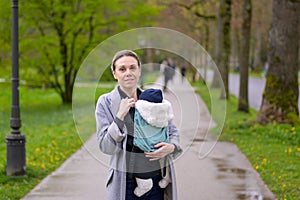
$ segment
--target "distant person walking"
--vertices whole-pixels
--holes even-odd
[[[172,80],[172,82],[175,75],[175,72],[176,66],[172,59],[170,58],[167,59],[167,64],[170,68],[171,69],[170,72],[171,76],[170,74],[170,80]]]
[[[163,75],[164,73],[164,82],[163,91],[166,91],[168,88],[168,83],[173,77],[175,72],[174,67],[176,66],[172,64],[169,58],[166,62],[162,62],[164,63]]]
[[[186,67],[184,66],[181,67],[181,73],[182,81],[183,83],[186,73]]]
[[[171,71],[172,69],[168,66],[166,66],[164,70],[164,85],[163,89],[165,92],[168,88],[168,83],[171,79],[172,77],[172,73],[171,75],[172,71]]]

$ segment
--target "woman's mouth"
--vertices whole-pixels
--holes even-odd
[[[128,81],[133,81],[135,79],[126,79],[125,81],[127,82]]]

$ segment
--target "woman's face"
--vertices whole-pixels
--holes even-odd
[[[115,79],[118,80],[119,85],[123,88],[126,89],[136,88],[141,72],[139,65],[138,67],[138,62],[134,57],[130,56],[124,56],[115,61],[115,70],[112,72]]]

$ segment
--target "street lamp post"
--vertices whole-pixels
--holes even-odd
[[[20,131],[21,123],[19,101],[19,63],[18,32],[18,0],[12,0],[12,104],[10,124],[11,129],[11,133],[6,136],[7,152],[7,163],[6,172],[8,176],[21,176],[25,175],[26,169],[25,135],[22,135]]]

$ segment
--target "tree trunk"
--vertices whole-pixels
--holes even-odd
[[[269,43],[270,49],[268,57],[269,68],[266,79],[266,84],[263,95],[263,100],[257,117],[257,121],[263,124],[271,122],[284,123],[292,123],[296,120],[299,120],[298,99],[299,92],[298,85],[298,78],[297,74],[298,70],[299,33],[299,24],[300,4],[290,0],[273,0],[273,8],[272,25],[269,34]]]
[[[257,27],[256,36],[256,44],[252,46],[255,46],[254,53],[254,60],[253,69],[255,72],[259,72],[263,70],[264,68],[264,64],[262,62],[261,55],[262,41],[261,36],[262,38],[261,34],[261,30],[260,25]]]
[[[210,52],[209,47],[209,41],[210,31],[208,23],[209,23],[208,20],[205,20],[204,27],[205,25],[205,50],[208,52]],[[203,80],[206,85],[207,77],[207,67],[208,63],[207,62],[207,57],[206,55],[204,59],[205,59],[203,66],[204,66],[204,71]]]
[[[220,14],[222,22],[222,33],[223,37],[222,44],[221,57],[220,66],[221,72],[221,76],[223,80],[225,90],[223,90],[222,89],[220,98],[223,99],[228,99],[229,97],[229,69],[230,46],[231,42],[230,37],[230,31],[231,11],[231,0],[220,0]]]
[[[239,93],[238,110],[240,111],[249,112],[248,93],[248,81],[249,59],[250,43],[251,29],[251,19],[252,5],[251,0],[244,0],[243,5],[243,12],[242,33],[241,50],[239,62],[240,61],[239,67],[240,65],[240,84]]]
[[[64,90],[63,97],[62,95],[63,104],[68,104],[72,103],[72,98],[73,88],[74,84],[73,83],[70,79],[72,78],[70,73],[65,73]]]
[[[233,59],[234,71],[239,71],[239,64],[240,48],[240,42],[239,29],[236,27],[234,30],[232,41],[232,52],[231,54]]]
[[[218,69],[220,73],[220,62],[221,58],[222,42],[223,38],[222,33],[222,22],[220,14],[220,7],[217,14],[216,33],[216,35],[214,57],[215,62]],[[218,74],[216,73],[218,72],[214,72],[213,80],[212,81],[211,88],[220,88],[221,86]]]

